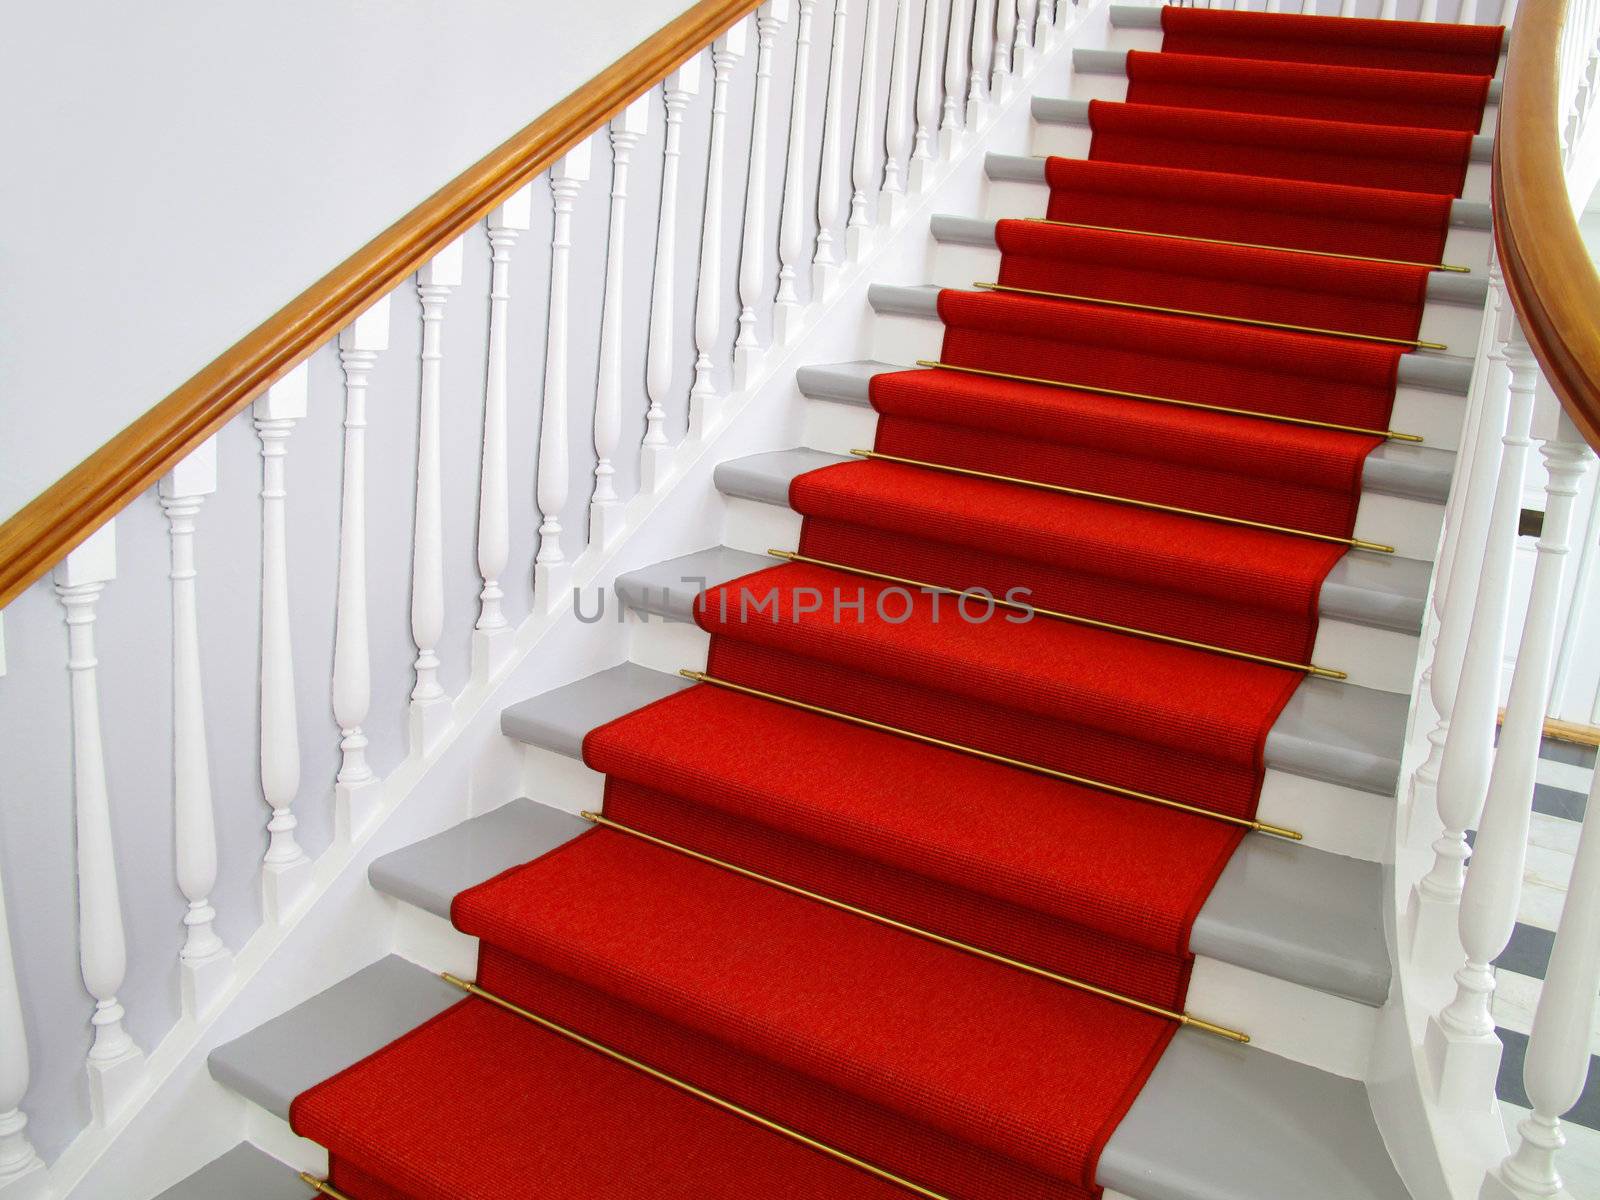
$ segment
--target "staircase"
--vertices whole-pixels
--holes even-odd
[[[1451,601],[1476,588],[1478,619],[1505,600],[1469,573],[1503,553],[1519,418],[1555,447],[1583,442],[1535,413],[1528,353],[1492,262],[1491,165],[1505,74],[1500,26],[1134,5],[867,3],[851,179],[844,179],[850,7],[799,0],[788,147],[766,145],[775,37],[790,12],[775,0],[712,44],[709,178],[725,163],[729,75],[748,50],[757,61],[737,286],[713,187],[703,213],[691,371],[672,363],[678,124],[700,86],[698,56],[669,76],[636,498],[616,494],[630,326],[624,309],[629,158],[647,128],[637,104],[614,116],[587,540],[575,562],[563,553],[574,283],[572,201],[592,173],[586,143],[551,167],[550,293],[536,470],[523,479],[511,443],[511,246],[533,226],[526,187],[492,209],[471,675],[446,696],[440,469],[442,306],[462,278],[459,241],[418,271],[422,365],[405,758],[369,765],[364,389],[390,336],[387,298],[337,337],[346,394],[332,690],[338,749],[329,847],[318,860],[297,844],[298,752],[282,444],[306,411],[303,370],[253,401],[262,475],[260,786],[272,814],[262,873],[263,929],[238,957],[192,933],[182,956],[182,1016],[150,1062],[122,1029],[121,972],[90,952],[122,919],[115,895],[81,887],[85,983],[96,1002],[89,1126],[49,1171],[27,1145],[20,1110],[0,1085],[0,1196],[392,1200],[768,1197],[1180,1200],[1526,1200],[1488,1094],[1500,1044],[1457,1020],[1483,941],[1449,871],[1480,814],[1457,815],[1462,747],[1493,732],[1496,679],[1446,667]],[[90,540],[53,580],[73,630],[74,730],[98,718],[92,624],[106,549]],[[186,925],[209,932],[216,846],[179,752],[176,826]],[[825,83],[811,296],[804,302],[808,54]],[[110,851],[103,762],[76,745],[79,841]],[[178,742],[206,734],[182,650],[193,606],[174,620]],[[191,470],[162,484],[179,590],[188,497],[211,494]],[[1533,1087],[1521,1154],[1536,1154],[1550,1090]],[[10,944],[0,940],[0,1047],[28,1042],[6,1024]],[[513,557],[525,543],[533,590],[519,625]],[[1522,746],[1533,710],[1513,701],[1501,745]],[[537,494],[537,530],[515,528],[516,496]],[[683,389],[682,441],[668,443],[666,402]],[[1572,966],[1562,996],[1593,985]]]
[[[1361,1084],[1392,969],[1382,933],[1382,869],[1420,634],[1487,287],[1482,273],[1410,272],[1426,291],[1408,313],[1372,315],[1319,281],[1353,260],[1192,243],[1157,219],[1123,234],[1021,223],[1054,212],[1045,159],[992,154],[982,211],[934,215],[931,275],[870,287],[870,357],[799,368],[803,444],[720,462],[713,481],[727,515],[722,544],[620,574],[627,661],[507,707],[500,729],[521,748],[527,795],[374,861],[368,879],[437,952],[421,958],[482,986],[470,998],[421,964],[390,956],[211,1053],[212,1076],[331,1152],[330,1196],[995,1196],[1109,1194],[1147,1200],[1275,1200],[1307,1186],[1328,1199],[1406,1197]],[[1270,421],[1302,410],[1249,393],[1248,367],[1214,398],[1267,419],[920,367],[960,356],[950,318],[988,334],[1077,322],[1089,352],[1015,350],[1025,373],[1134,392],[1140,368],[1104,368],[1109,324],[1166,362],[1205,368],[1201,342],[1227,338],[1280,365],[1302,351],[1338,359],[1410,338],[1440,347],[1388,355],[1396,379],[1386,425],[1416,440],[1374,439]],[[1322,57],[1303,20],[1196,13],[1197,37],[1260,38],[1259,59],[1183,57],[1215,78],[1193,115],[1125,101],[1129,51],[1162,51],[1161,9],[1119,8],[1109,49],[1074,52],[1071,94],[1032,99],[1035,154],[1118,163],[1091,140],[1126,113],[1196,126],[1201,142],[1243,111],[1263,141],[1286,132],[1308,162],[1346,130],[1277,115],[1294,91],[1244,91],[1281,36],[1303,57]],[[1328,541],[1258,527],[1319,506],[1262,451],[1315,456],[1362,437],[1347,512],[1299,518]],[[1468,131],[1439,261],[1484,261],[1490,109],[1481,136]],[[1022,582],[1048,615],[935,622],[929,600]],[[1377,103],[1378,139],[1406,116],[1383,92],[1427,79],[1324,69],[1333,95]],[[1368,52],[1407,62],[1407,38],[1495,49],[1490,34],[1394,24]],[[1333,310],[1369,324],[1332,336],[1272,329],[1273,315]],[[1286,571],[1310,572],[1313,613],[1253,600]],[[238,1194],[255,1160],[235,1154],[179,1188]],[[1028,251],[1090,300],[1043,298]],[[1144,278],[1119,277],[1130,247],[1154,246]],[[1357,425],[1330,395],[1309,420]],[[1209,317],[1167,313],[1208,292],[1218,307]],[[1222,714],[1240,705],[1266,729],[1231,729]],[[770,585],[784,616],[745,613]],[[812,615],[844,593],[869,612]],[[1002,476],[1015,476],[1100,493],[1084,499]],[[907,616],[887,617],[885,583],[898,588]],[[1195,436],[1235,443],[1195,460]],[[1025,288],[1007,295],[970,291],[997,279]],[[1162,593],[1146,608],[1124,599],[1129,587]],[[1205,493],[1243,491],[1206,514]],[[1217,690],[1198,708],[1181,683]],[[1218,280],[1197,291],[1185,264]],[[1216,576],[1224,557],[1249,581]],[[1329,173],[1286,164],[1291,180]]]

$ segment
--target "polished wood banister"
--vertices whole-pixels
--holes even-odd
[[[1559,45],[1570,0],[1522,0],[1512,34],[1495,146],[1492,200],[1496,241],[1505,283],[1530,345],[1555,393],[1590,446],[1600,446],[1600,279],[1581,238],[1565,180],[1559,136]]]
[[[110,440],[0,526],[0,609],[245,407],[266,388],[502,202],[760,4],[758,0],[701,0],[425,200],[307,289]]]

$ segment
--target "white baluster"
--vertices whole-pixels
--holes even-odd
[[[812,18],[816,0],[798,0],[798,14],[796,55],[779,234],[779,271],[774,313],[774,342],[786,345],[798,331],[803,307],[794,283],[807,241],[805,233],[805,163],[808,156],[807,139],[807,117]]]
[[[963,108],[963,98],[967,76],[968,40],[970,32],[970,0],[951,0],[949,26],[946,48],[944,83],[945,89],[940,134],[940,152],[943,157],[951,157],[963,143],[963,136],[967,125]]]
[[[1504,349],[1510,334],[1511,309],[1496,262],[1490,262],[1491,287],[1485,320],[1489,323],[1489,348],[1482,374],[1483,384],[1470,426],[1473,440],[1460,457],[1456,487],[1461,493],[1453,518],[1447,513],[1447,556],[1440,564],[1442,591],[1439,625],[1428,673],[1429,693],[1437,721],[1428,735],[1429,754],[1413,776],[1410,802],[1412,829],[1421,829],[1421,821],[1434,812],[1438,778],[1472,620],[1472,599],[1482,561],[1499,469],[1509,398],[1509,378]]]
[[[1501,1052],[1490,1007],[1495,984],[1491,965],[1511,940],[1517,914],[1531,819],[1532,801],[1555,646],[1557,613],[1570,541],[1573,507],[1592,452],[1553,403],[1540,406],[1542,451],[1548,472],[1545,517],[1524,627],[1483,811],[1461,899],[1459,930],[1467,961],[1456,973],[1457,995],[1428,1026],[1427,1048],[1442,1102],[1454,1108],[1481,1107],[1493,1099]]]
[[[300,787],[300,755],[290,615],[286,512],[286,446],[295,423],[307,412],[307,367],[302,363],[270,387],[254,404],[253,418],[262,449],[262,615],[260,696],[260,762],[263,796],[270,809],[269,845],[263,861],[263,893],[265,914],[269,922],[282,923],[303,897],[311,881],[312,862],[296,840],[297,821],[291,809]]]
[[[863,59],[856,117],[852,174],[853,188],[847,232],[847,254],[851,261],[858,261],[867,250],[877,216],[876,211],[869,214],[868,196],[876,191],[878,153],[885,143],[880,131],[877,95],[878,62],[881,44],[882,0],[868,0]]]
[[[389,342],[389,303],[386,295],[339,333],[338,347],[345,380],[345,408],[339,554],[331,705],[340,731],[341,762],[335,782],[336,835],[347,841],[359,835],[369,825],[381,800],[381,788],[365,756],[368,740],[362,728],[370,707],[370,657],[368,639],[366,556],[366,400],[371,370]]]
[[[1034,47],[1041,52],[1045,50],[1054,42],[1055,24],[1055,0],[1038,0],[1038,8],[1035,28]]]
[[[1017,24],[1014,41],[1013,67],[1017,74],[1025,75],[1031,72],[1035,60],[1033,42],[1038,10],[1038,0],[1019,0]]]
[[[1426,22],[1437,22],[1439,18],[1438,9],[1438,0],[1422,0],[1418,20]]]
[[[1339,13],[1338,15],[1342,17],[1351,17],[1355,16],[1357,11],[1356,0],[1341,0]]]
[[[1456,918],[1468,852],[1464,832],[1475,825],[1483,806],[1493,751],[1509,594],[1537,369],[1519,325],[1513,319],[1506,351],[1510,372],[1508,415],[1495,493],[1473,605],[1473,614],[1439,775],[1437,802],[1443,832],[1434,845],[1435,863],[1413,892],[1414,952],[1421,956],[1425,970],[1454,970],[1461,960]],[[1449,603],[1466,604],[1467,596],[1458,591]]]
[[[30,1063],[20,995],[10,938],[3,881],[0,881],[0,1194],[8,1200],[44,1200],[47,1194],[45,1168],[26,1134],[27,1116],[20,1110],[30,1083]]]
[[[1000,100],[1008,99],[1013,91],[1014,70],[1013,55],[1017,25],[1017,0],[998,0],[997,24],[991,92]]]
[[[940,68],[938,55],[939,7],[937,0],[926,0],[923,15],[916,100],[916,126],[913,153],[908,177],[911,191],[921,193],[930,185],[935,165],[934,148],[937,137],[940,112],[938,86]]]
[[[1317,14],[1317,4],[1318,0],[1302,0],[1301,6],[1300,10],[1302,14],[1309,14],[1313,15]]]
[[[63,607],[68,633],[68,668],[71,676],[72,758],[76,821],[78,908],[81,968],[85,988],[96,1001],[92,1021],[94,1036],[87,1060],[93,1116],[101,1124],[115,1118],[143,1077],[144,1056],[124,1027],[125,1012],[117,997],[126,973],[126,949],[101,724],[94,625],[99,595],[116,574],[115,524],[108,523],[89,537],[54,570],[54,588]]]
[[[701,60],[697,54],[669,76],[664,84],[665,128],[662,174],[646,360],[646,392],[648,400],[645,431],[641,445],[640,489],[650,493],[658,490],[667,470],[670,449],[664,432],[665,402],[675,371],[677,270],[678,198],[683,116],[692,98],[700,92]],[[720,189],[720,168],[717,176],[708,178],[708,205],[711,191]]]
[[[695,312],[696,361],[689,403],[689,437],[700,439],[717,420],[719,401],[714,374],[714,359],[721,331],[722,303],[722,256],[727,105],[729,85],[734,68],[746,50],[748,23],[745,19],[732,27],[713,45],[713,95],[705,204],[702,227]]]
[[[1596,773],[1588,798],[1588,818],[1580,837],[1563,911],[1533,1021],[1524,1066],[1524,1084],[1533,1111],[1519,1124],[1520,1144],[1485,1181],[1481,1200],[1526,1200],[1565,1195],[1555,1156],[1566,1142],[1559,1120],[1580,1099],[1589,1069],[1597,992],[1600,988],[1600,835],[1596,831],[1600,809],[1600,773]]]
[[[996,0],[975,0],[973,13],[971,61],[967,95],[970,114],[976,106],[980,115],[986,110],[989,95],[988,80],[994,59],[994,40],[996,16]],[[973,124],[981,123],[982,116],[974,114]]]
[[[906,207],[906,176],[910,168],[909,156],[912,148],[912,103],[915,81],[911,57],[911,0],[897,0],[886,124],[886,150],[884,174],[880,198],[884,220],[892,225],[901,219]]]
[[[480,681],[494,677],[505,666],[513,646],[513,631],[503,611],[503,590],[500,582],[509,558],[509,514],[507,413],[510,276],[511,251],[519,235],[531,228],[531,184],[518,190],[489,215],[486,229],[491,248],[491,279],[482,453],[480,472],[477,562],[483,584],[473,642],[473,675]]]
[[[740,309],[734,357],[734,385],[740,389],[750,384],[758,370],[764,349],[758,334],[755,306],[763,297],[766,285],[768,247],[766,229],[768,144],[770,140],[770,98],[775,35],[789,18],[790,0],[768,0],[757,12],[757,63],[739,279]]]
[[[1394,19],[1397,14],[1397,0],[1380,0],[1380,7],[1378,15],[1380,19]]]
[[[421,332],[417,476],[414,518],[411,611],[411,631],[418,653],[414,663],[415,681],[409,710],[411,747],[414,753],[425,754],[433,749],[450,725],[452,706],[438,679],[437,644],[443,633],[444,606],[440,420],[444,310],[452,290],[463,281],[464,244],[459,236],[417,272],[417,288],[421,304]]]
[[[193,1017],[207,1013],[232,977],[232,956],[214,929],[215,912],[210,899],[217,877],[217,853],[203,692],[196,591],[195,522],[205,497],[215,493],[217,485],[216,441],[208,439],[161,480],[157,495],[169,521],[173,648],[173,763],[175,858],[177,882],[189,905],[183,919],[187,934],[180,954],[180,985],[184,1011]]]
[[[831,297],[839,279],[841,259],[835,244],[834,228],[841,220],[841,190],[844,147],[842,128],[844,85],[844,65],[847,37],[848,0],[835,0],[834,6],[823,122],[817,217],[818,229],[813,266],[813,295]],[[864,49],[863,71],[870,56],[869,46]]]
[[[536,496],[541,519],[534,575],[534,603],[542,613],[553,611],[564,598],[569,567],[561,545],[561,515],[569,493],[569,449],[567,436],[571,221],[574,200],[590,173],[590,144],[587,140],[567,153],[548,174],[554,206],[545,370],[539,442]]]
[[[648,93],[631,104],[609,124],[613,155],[612,178],[593,433],[597,459],[589,515],[589,545],[603,551],[613,546],[623,527],[623,511],[614,486],[614,458],[621,431],[624,273],[628,177],[632,150],[646,133],[651,99]],[[652,312],[652,325],[672,315]]]

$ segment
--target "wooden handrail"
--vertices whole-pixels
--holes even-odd
[[[1555,393],[1590,446],[1600,447],[1600,277],[1581,238],[1568,196],[1559,141],[1559,43],[1570,0],[1522,0],[1512,33],[1495,147],[1492,199],[1496,243],[1506,286],[1530,346]]]
[[[587,82],[394,223],[98,449],[0,526],[0,608],[4,607],[285,373],[516,191],[537,176],[759,4],[759,0],[702,0]]]

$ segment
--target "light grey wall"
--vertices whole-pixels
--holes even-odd
[[[34,1080],[23,1105],[39,1152],[53,1160],[88,1118],[84,1063],[92,1004],[79,978],[66,640],[59,604],[47,579],[27,591],[4,612],[8,673],[0,681],[0,856],[28,1032]],[[185,903],[174,882],[171,747],[171,616],[166,522],[152,490],[117,518],[118,574],[99,601],[99,676],[129,964],[122,995],[131,1032],[148,1052],[179,1016],[178,960]],[[219,846],[218,930],[236,950],[261,923],[259,872],[267,813],[259,788],[260,447],[246,412],[219,433],[219,490],[200,510],[196,540],[204,684]],[[330,703],[344,388],[336,348],[326,346],[311,357],[309,413],[289,438],[287,468],[292,624],[303,782],[295,807],[302,844],[314,856],[331,843],[338,734]],[[366,725],[373,769],[385,774],[405,757],[413,648],[408,623],[418,404],[420,303],[409,281],[391,297],[391,342],[372,372],[368,404],[367,493],[372,706]],[[489,245],[481,222],[465,238],[465,278],[445,307],[442,426],[445,633],[439,648],[442,685],[453,694],[466,683],[479,586],[475,551],[488,307]],[[509,356],[510,561],[502,581],[512,622],[528,614],[539,516],[535,505],[552,219],[548,181],[533,183],[533,226],[512,249]],[[595,457],[592,440],[612,156],[604,132],[592,139],[592,176],[579,195],[573,227],[569,409],[571,493],[562,515],[567,557],[583,552]],[[614,481],[624,501],[636,492],[664,133],[664,101],[652,93],[649,133],[632,152],[624,284],[624,417]],[[675,283],[675,375],[666,405],[669,440],[683,436],[694,355],[693,320],[706,179],[712,76],[709,50],[702,53],[702,88],[684,118]],[[210,245],[211,262],[187,267],[213,280],[187,297],[136,298],[140,322],[167,323],[185,337],[261,272],[278,272],[285,239],[265,223]],[[754,30],[730,86],[723,196],[721,339],[714,355],[718,387],[729,387],[755,68]],[[767,181],[768,284],[760,310],[763,336],[778,263],[777,240],[795,52],[796,20],[780,32],[775,53]],[[809,296],[831,4],[817,4],[809,82],[810,151],[805,162],[806,249],[797,288]],[[114,368],[93,337],[56,360],[59,386],[88,393]],[[845,70],[841,191],[846,213],[860,50],[852,50]],[[324,201],[340,193],[339,177],[298,166],[273,173]],[[50,408],[48,426],[92,427],[92,418],[63,422],[61,400],[6,391],[6,412]],[[10,472],[37,456],[8,436],[3,461]],[[354,241],[374,232],[389,215],[370,210]],[[858,43],[866,5],[851,4],[851,40]],[[393,178],[411,168],[397,159],[369,169]],[[471,75],[482,55],[449,65],[451,74]],[[7,329],[6,371],[16,368],[19,349]],[[463,128],[479,122],[470,104],[454,115]],[[913,0],[913,38],[920,27],[922,0]],[[238,71],[248,78],[258,69],[254,53]],[[127,224],[105,234],[137,240]],[[110,303],[88,288],[84,303]],[[321,235],[317,218],[296,218]],[[884,19],[885,59],[893,24]],[[132,338],[126,351],[152,349]]]
[[[596,9],[552,0],[278,0],[174,0],[153,6],[86,0],[20,8],[7,19],[0,106],[19,117],[0,128],[0,277],[0,412],[8,451],[0,456],[0,518],[5,517],[343,258],[446,181],[690,5],[689,0],[633,0]]]

